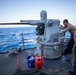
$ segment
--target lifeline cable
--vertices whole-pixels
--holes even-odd
[[[0,54],[4,54],[9,53],[8,51],[6,52],[0,52]]]

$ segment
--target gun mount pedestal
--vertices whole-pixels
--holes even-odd
[[[48,59],[54,59],[59,58],[62,54],[61,47],[60,49],[59,44],[55,43],[57,44],[51,43],[41,43],[42,47],[41,48],[41,55]]]
[[[59,58],[62,54],[62,48],[63,50],[62,46],[64,41],[64,37],[59,37],[57,42],[57,39],[56,42],[51,42],[51,40],[50,40],[47,42],[42,41],[38,41],[37,44],[38,55],[40,55],[44,56],[44,58],[50,59],[54,59]],[[56,35],[56,34],[55,33],[55,35]]]

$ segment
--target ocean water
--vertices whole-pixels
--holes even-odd
[[[36,27],[21,27],[19,28],[0,28],[0,52],[3,52],[8,51],[12,48],[17,48],[18,50],[18,48],[23,46],[22,42],[22,38],[21,33],[23,33],[24,41],[25,45],[25,49],[32,48],[36,47],[36,39],[37,35],[36,34],[36,29],[35,31]],[[69,32],[67,32],[65,37],[70,37],[70,36]]]
[[[9,51],[12,47],[13,49],[13,47],[18,49],[20,47],[23,45],[22,42],[22,38],[21,33],[23,33],[24,41],[25,45],[25,49],[36,47],[36,36],[37,38],[36,33],[36,29],[35,31],[36,27],[21,27],[19,28],[0,28],[0,52],[2,52]]]

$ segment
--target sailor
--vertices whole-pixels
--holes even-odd
[[[74,43],[75,51],[75,55],[74,66],[74,71],[69,71],[69,74],[72,75],[76,75],[76,30],[75,28],[74,37]]]
[[[64,26],[65,30],[62,32],[64,33],[68,31],[70,32],[71,36],[69,43],[68,43],[67,47],[64,52],[63,55],[70,54],[72,53],[72,49],[74,44],[73,34],[74,36],[74,29],[75,29],[73,25],[69,23],[67,19],[65,19],[64,18],[63,23],[65,27]]]

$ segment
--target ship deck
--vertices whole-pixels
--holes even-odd
[[[17,68],[21,68],[23,70],[31,70],[29,69],[28,69],[27,64],[27,60],[26,59],[28,55],[28,51],[32,51],[33,52],[37,49],[33,48],[35,49],[31,49],[23,51],[21,53],[17,55],[11,55],[7,57],[1,57],[0,55],[0,75],[13,75],[17,69]],[[47,74],[48,75],[69,75],[68,72],[68,71],[73,69],[71,64],[69,63],[71,62],[65,61],[67,62],[62,62],[61,56],[60,58],[56,59],[44,59],[44,62],[43,67],[41,71]],[[16,59],[20,58],[19,63],[16,63],[19,61]],[[35,70],[34,68],[33,70]]]

